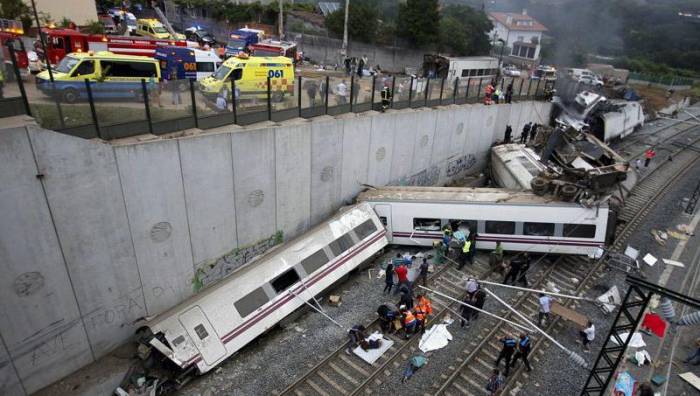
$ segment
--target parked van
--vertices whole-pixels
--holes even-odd
[[[169,80],[182,80],[180,88],[182,90],[186,89],[188,84],[188,79],[197,80],[201,80],[212,75],[220,67],[222,60],[212,52],[191,48],[169,46],[156,49],[155,57],[160,63],[160,67],[163,78]]]
[[[249,57],[244,54],[227,59],[213,75],[200,81],[200,87],[204,95],[212,99],[218,95],[225,87],[230,93],[231,87],[231,79],[235,80],[236,88],[241,96],[265,98],[267,94],[267,81],[269,76],[272,99],[276,101],[282,101],[285,95],[293,95],[295,76],[292,59],[283,56],[271,57]]]
[[[171,35],[161,22],[153,18],[148,19],[138,19],[137,22],[136,34],[140,36],[149,37],[159,39],[163,39],[184,40],[186,35],[180,34]]]
[[[73,103],[80,99],[87,99],[87,91],[85,80],[99,83],[91,85],[92,94],[94,99],[107,98],[134,98],[141,99],[143,95],[141,80],[148,80],[150,89],[155,88],[153,82],[158,82],[161,77],[159,62],[153,58],[142,56],[119,55],[106,51],[100,52],[72,53],[63,58],[59,64],[53,69],[54,85],[50,83],[48,71],[44,71],[36,75],[37,88],[47,95],[56,97],[68,103]]]

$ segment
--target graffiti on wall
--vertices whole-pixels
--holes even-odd
[[[393,182],[390,182],[389,185],[410,186],[434,186],[438,184],[439,180],[440,172],[440,168],[436,165],[434,165],[429,168],[423,170],[415,174],[408,177],[405,177]]]
[[[250,245],[237,248],[226,254],[215,261],[202,264],[198,268],[192,281],[194,293],[198,292],[212,283],[226,276],[236,269],[249,262],[254,258],[264,253],[271,248],[283,242],[283,231],[277,231],[276,233],[267,238],[258,241]]]
[[[460,173],[468,170],[472,168],[476,163],[476,158],[474,154],[467,154],[448,161],[447,166],[446,174],[448,177],[452,177]]]

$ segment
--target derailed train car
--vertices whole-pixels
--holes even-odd
[[[202,292],[148,321],[138,332],[142,355],[147,356],[159,353],[179,368],[181,379],[191,372],[206,373],[318,294],[345,276],[387,245],[386,230],[369,204],[359,204],[344,210],[301,236],[258,258]]]

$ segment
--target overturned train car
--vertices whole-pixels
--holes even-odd
[[[256,259],[207,289],[147,322],[138,332],[141,349],[147,349],[146,355],[160,354],[181,369],[177,383],[188,377],[190,373],[206,373],[324,290],[345,276],[387,245],[386,231],[369,204],[359,204],[344,210],[301,236]]]

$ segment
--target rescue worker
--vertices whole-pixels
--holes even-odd
[[[520,143],[523,144],[524,144],[528,141],[528,137],[531,127],[532,122],[529,123],[524,125],[523,128],[520,139]]]
[[[400,288],[401,291],[399,304],[401,307],[401,305],[405,306],[409,309],[413,309],[413,297],[411,291],[407,285],[402,285]]]
[[[519,274],[521,267],[521,262],[517,259],[513,259],[512,261],[511,259],[509,270],[504,279],[502,283],[507,285],[512,279],[512,284],[514,285],[517,279],[517,275]]]
[[[513,89],[513,81],[511,81],[507,87],[506,90],[505,96],[505,100],[506,104],[510,104],[512,103]]]
[[[500,99],[502,94],[502,92],[500,88],[496,87],[494,92],[493,97],[495,104],[499,104]]]
[[[486,390],[488,391],[490,396],[495,396],[500,394],[501,389],[505,382],[504,378],[500,374],[500,372],[498,368],[494,369],[492,374],[489,378],[486,386]]]
[[[479,288],[475,293],[473,299],[473,303],[472,305],[477,308],[482,309],[484,305],[486,296],[486,292]],[[479,316],[479,311],[475,310],[473,310],[471,319],[475,319]]]
[[[495,249],[491,252],[490,259],[490,265],[493,270],[497,270],[500,272],[502,269],[502,267],[504,252],[500,241],[497,241]]]
[[[390,88],[386,85],[385,84],[380,94],[381,96],[381,111],[383,112],[387,109],[389,108],[392,96],[392,94]]]
[[[511,125],[507,125],[505,130],[504,139],[504,144],[507,144],[511,142],[512,134],[512,129]]]
[[[385,286],[383,290],[383,294],[387,293],[391,293],[391,290],[394,284],[393,280],[394,276],[394,265],[391,260],[387,263],[387,264],[385,272]]]
[[[472,243],[470,239],[467,239],[462,246],[462,248],[460,258],[460,264],[458,268],[459,269],[461,270],[462,268],[470,258],[471,245]],[[470,264],[472,264],[471,261]]]
[[[490,83],[485,87],[484,105],[491,105],[492,103],[492,96],[494,92],[494,87],[492,83]]]
[[[532,370],[528,360],[528,356],[531,349],[531,345],[529,337],[526,333],[522,333],[518,341],[517,350],[513,358],[512,362],[511,367],[514,367],[518,359],[522,358],[523,361],[528,372],[531,372]]]
[[[461,304],[460,319],[460,327],[469,326],[473,315],[473,310],[471,306],[473,302],[471,294],[467,293],[464,298],[462,302],[469,305]]]
[[[469,252],[469,256],[468,258],[471,265],[474,261],[474,257],[476,253],[476,240],[478,236],[478,234],[475,229],[474,231],[469,234],[470,248]]]
[[[394,304],[390,303],[386,303],[378,306],[377,312],[380,322],[380,328],[386,332],[393,333],[394,329],[392,325],[393,321],[400,317],[400,313]]]
[[[417,304],[415,309],[416,317],[419,321],[421,333],[425,333],[425,325],[429,315],[431,315],[433,311],[431,301],[424,295],[422,294],[417,297]]]
[[[517,280],[520,283],[525,287],[528,287],[528,283],[526,275],[530,267],[530,260],[529,255],[528,253],[524,253],[521,264],[520,269]]]
[[[530,135],[529,139],[532,143],[536,138],[537,132],[537,130],[539,126],[537,123],[534,123],[531,127],[529,135]]]
[[[538,320],[538,327],[542,327],[543,320],[549,321],[549,316],[551,309],[551,297],[543,293],[539,293],[539,297],[538,301],[539,305]]]
[[[473,279],[474,278],[469,278],[466,283],[465,285],[466,291],[469,295],[470,300],[473,299],[473,298],[476,293],[480,288],[480,285],[477,280]]]
[[[645,169],[649,165],[651,160],[656,156],[656,153],[653,147],[651,147],[647,149],[644,154],[645,158],[644,165]]]
[[[366,339],[365,328],[363,325],[355,325],[348,331],[348,335],[350,340],[347,347],[346,352],[349,356],[351,354],[353,349],[359,345],[360,341]]]
[[[419,268],[418,282],[422,281],[424,287],[427,287],[427,281],[429,266],[428,259],[424,257],[421,264]]]
[[[400,286],[407,285],[408,283],[408,270],[404,262],[402,261],[394,270],[397,276],[398,282],[397,289],[396,289],[394,294],[402,287]]]
[[[413,334],[414,334],[416,329],[418,325],[418,321],[413,313],[410,309],[403,305],[401,305],[399,309],[400,309],[402,319],[402,323],[404,327],[405,334],[405,338],[408,339]]]
[[[501,359],[505,359],[506,367],[504,375],[507,377],[509,375],[509,371],[512,357],[516,347],[517,341],[511,335],[507,335],[499,341],[504,345],[495,363],[495,366],[498,367]]]

